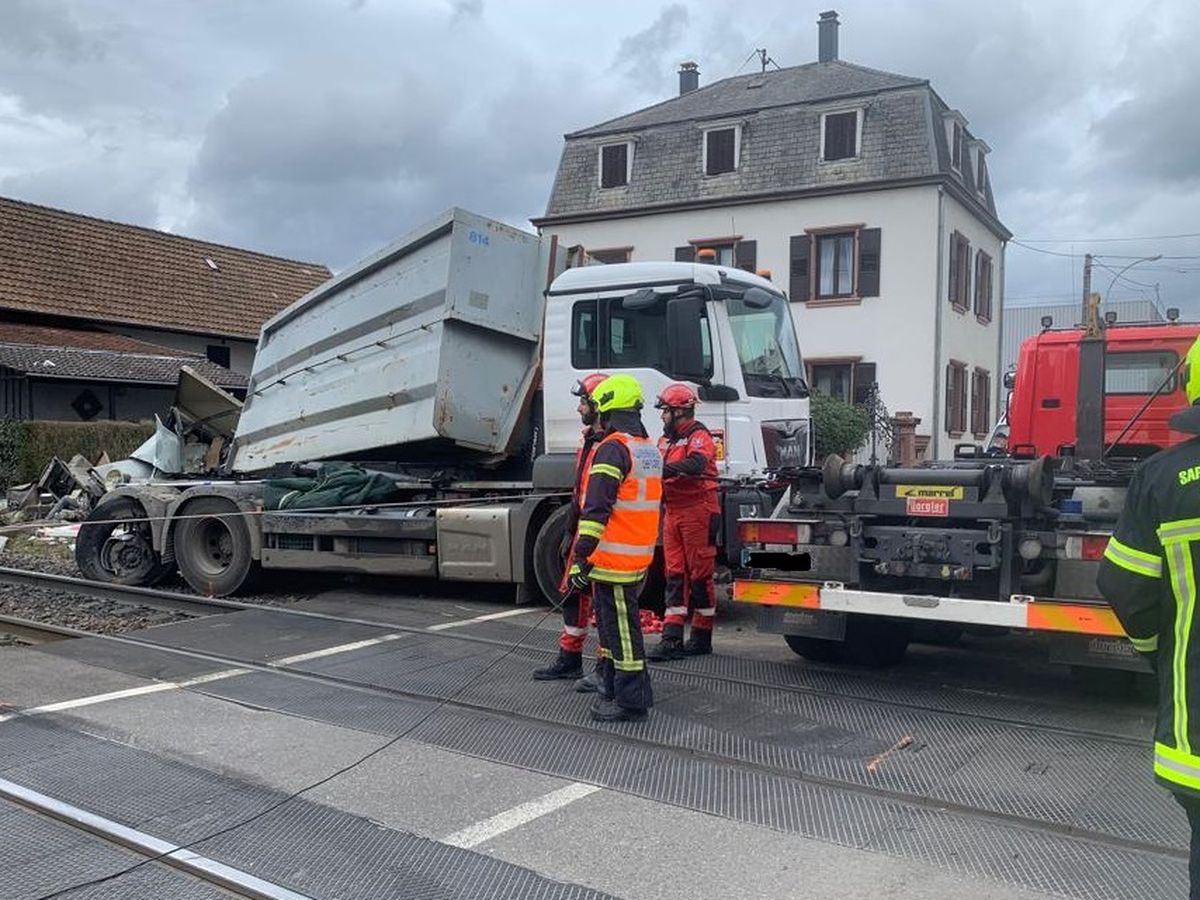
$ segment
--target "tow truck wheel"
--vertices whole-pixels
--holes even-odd
[[[245,518],[234,503],[218,497],[203,497],[190,502],[183,508],[174,539],[174,549],[181,573],[190,586],[199,593],[210,596],[227,596],[250,588],[258,567],[252,557],[250,534]]]
[[[791,650],[809,661],[823,663],[833,663],[842,661],[844,654],[844,644],[839,641],[815,638],[799,635],[784,635],[785,640]]]
[[[105,499],[95,506],[80,528],[75,545],[76,562],[83,576],[91,580],[122,585],[146,586],[155,584],[174,571],[171,565],[162,563],[153,546],[151,531],[144,507],[135,499],[125,495]]]

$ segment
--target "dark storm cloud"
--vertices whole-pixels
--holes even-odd
[[[680,2],[664,7],[653,22],[642,30],[622,39],[612,65],[612,70],[619,72],[640,88],[653,90],[662,83],[664,74],[673,70],[672,59],[670,53],[684,35],[689,19],[688,9]]]
[[[819,7],[778,0],[754,4],[754,15],[718,1],[651,5],[615,0],[597,11],[547,2],[496,5],[476,0],[412,0],[403,4],[346,0],[287,0],[130,3],[125,0],[8,0],[0,33],[0,193],[342,266],[452,204],[463,205],[519,225],[544,210],[565,133],[668,98],[677,91],[676,64],[693,58],[705,84],[758,66],[751,53],[762,46],[783,67],[815,59]],[[1200,155],[1194,154],[1200,127],[1194,114],[1200,8],[1185,1],[1120,6],[1076,1],[967,4],[954,0],[842,0],[839,55],[848,61],[928,79],[994,149],[988,163],[1002,220],[1020,238],[1103,237],[1200,231]],[[1010,296],[1067,295],[1078,289],[1080,260],[1072,255],[1093,249],[1125,256],[1200,253],[1197,243],[1043,244],[1044,254],[1010,246],[1006,269]],[[1141,265],[1135,269],[1172,299],[1196,294],[1196,275]]]

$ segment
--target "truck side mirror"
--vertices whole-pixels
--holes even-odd
[[[1010,371],[1003,374],[1003,387],[1006,389],[1011,391],[1015,386],[1016,372]]]
[[[767,291],[759,287],[750,287],[744,293],[741,298],[744,304],[753,309],[765,309],[770,307],[774,299],[773,295]]]
[[[667,302],[665,314],[668,349],[668,358],[672,377],[700,382],[708,377],[704,358],[702,336],[702,317],[705,307],[705,300],[700,297],[677,297]]]
[[[642,288],[622,298],[621,305],[623,309],[632,310],[642,310],[651,308],[659,302],[662,297],[651,288]]]

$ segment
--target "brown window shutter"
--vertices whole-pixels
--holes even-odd
[[[973,283],[971,273],[970,262],[972,258],[971,246],[969,242],[964,239],[963,243],[962,264],[960,268],[960,274],[962,279],[961,302],[964,307],[969,307],[971,299],[971,290]]]
[[[811,239],[809,235],[795,235],[790,238],[790,262],[789,295],[791,302],[803,302],[808,300],[810,288],[809,265]]]
[[[858,296],[863,297],[879,296],[880,280],[880,243],[881,229],[862,229],[859,233],[859,255]]]
[[[958,287],[958,263],[959,241],[957,231],[951,234],[950,242],[948,284],[948,298],[952,305],[958,303],[957,293]]]
[[[752,240],[743,240],[736,243],[734,250],[736,267],[752,272],[756,272],[756,241]]]
[[[876,363],[856,363],[853,367],[853,404],[861,406],[869,402],[873,386],[876,380]]]
[[[695,248],[691,245],[675,247],[675,261],[684,262],[694,262],[695,258]]]
[[[954,431],[952,418],[954,409],[954,399],[953,366],[948,364],[945,369],[945,402],[944,413],[945,429],[948,433]]]

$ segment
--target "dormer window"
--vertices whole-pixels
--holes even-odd
[[[703,147],[703,166],[705,175],[717,175],[735,171],[738,167],[740,154],[740,126],[733,125],[709,129],[704,132]]]
[[[987,186],[987,170],[985,156],[985,151],[981,149],[977,154],[976,177],[976,189],[981,194],[985,194]]]
[[[964,137],[965,138],[963,126],[955,120],[952,124],[951,153],[951,162],[952,168],[956,171],[961,172],[963,167]]]
[[[843,112],[823,114],[821,124],[821,160],[830,161],[858,157],[861,134],[861,109]]]
[[[625,141],[620,143],[605,145],[600,147],[600,188],[606,188],[621,187],[627,185],[631,177],[632,157],[632,142]]]

